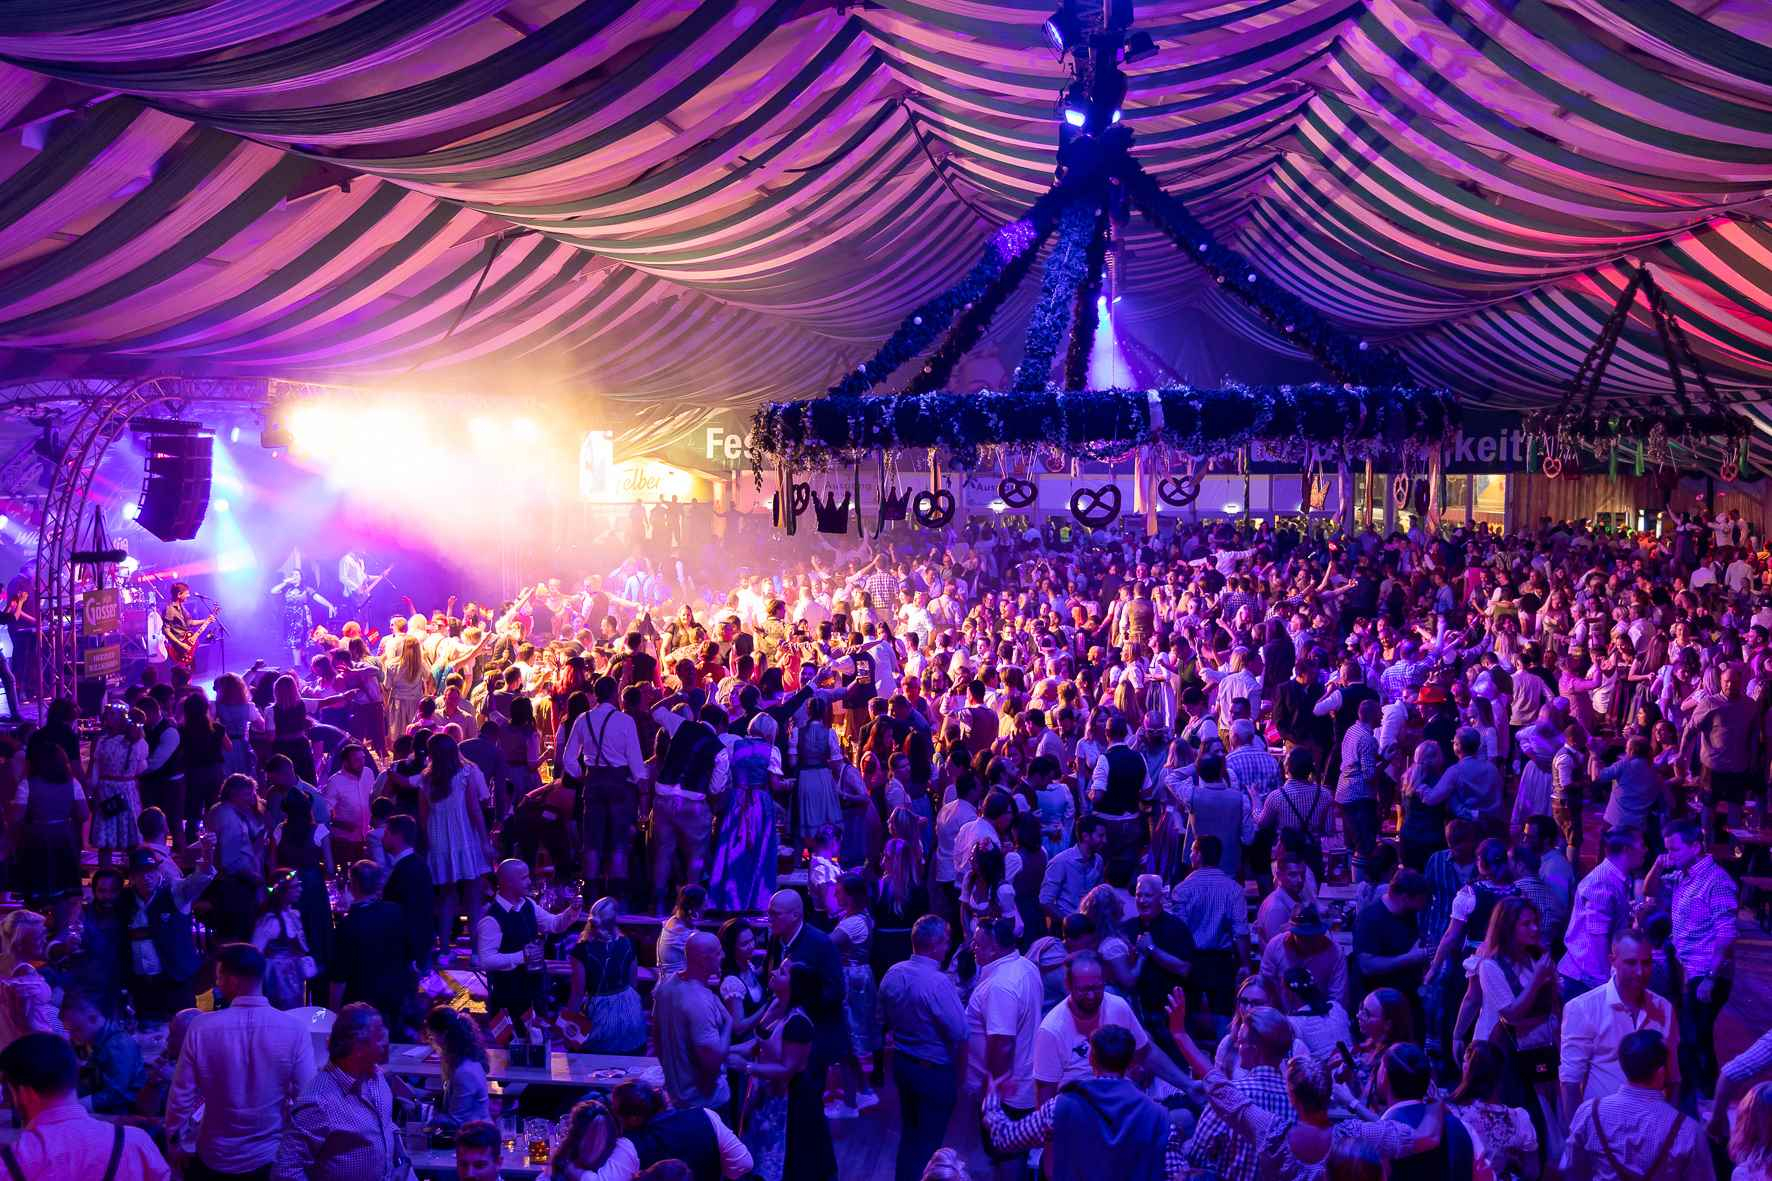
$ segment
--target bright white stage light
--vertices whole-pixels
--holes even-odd
[[[228,500],[224,498],[217,498],[212,500],[211,509],[220,514],[227,514],[230,510],[230,504]]]
[[[122,515],[124,519],[132,521],[136,520],[140,514],[140,504],[135,502],[125,503],[122,509]]]
[[[996,498],[989,502],[988,506],[993,513],[997,514],[1001,514],[1007,511],[1008,505],[1002,498]]]
[[[10,520],[8,516],[4,514],[0,514],[0,529],[5,529],[10,524]]]
[[[510,424],[513,434],[519,442],[532,443],[540,439],[541,435],[541,427],[534,419],[526,417],[519,417]]]
[[[128,577],[134,574],[140,567],[140,560],[133,556],[128,556],[118,563],[118,571],[121,576]]]
[[[1242,505],[1238,502],[1233,501],[1224,503],[1221,510],[1228,515],[1234,515],[1239,514],[1242,510]]]
[[[241,432],[239,426],[233,426],[228,433],[228,440],[230,444],[238,444]]]

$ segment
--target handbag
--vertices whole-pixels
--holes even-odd
[[[1518,1042],[1518,1032],[1504,1019],[1499,1019],[1488,1039],[1501,1049],[1517,1071],[1520,1077],[1533,1083],[1553,1081],[1556,1077],[1558,1064],[1558,1046],[1555,1039],[1545,1046],[1521,1049]],[[1507,979],[1516,998],[1522,991],[1520,980],[1510,964],[1498,957],[1494,961]]]

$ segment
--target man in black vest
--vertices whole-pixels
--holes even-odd
[[[537,1005],[545,1004],[547,977],[543,954],[544,935],[559,933],[579,921],[580,905],[576,900],[557,916],[529,900],[530,869],[523,861],[513,859],[502,862],[496,871],[497,889],[494,899],[477,925],[475,944],[480,964],[486,975],[489,992],[487,1014],[489,1021],[501,1012],[509,1014],[516,1037],[528,1037],[525,1018]]]
[[[1107,832],[1106,858],[1109,863],[1129,866],[1136,856],[1142,835],[1141,805],[1148,769],[1145,759],[1129,745],[1130,727],[1125,718],[1115,715],[1108,723],[1109,746],[1093,769],[1088,795],[1095,815],[1103,821]]]
[[[140,1015],[164,1019],[194,1003],[193,982],[204,960],[196,945],[191,906],[215,878],[211,844],[198,842],[196,867],[191,875],[168,883],[151,851],[137,849],[130,854],[129,891],[119,899],[128,948],[127,976]]]
[[[622,1130],[622,1135],[633,1145],[643,1170],[662,1160],[676,1160],[684,1162],[695,1181],[733,1181],[751,1172],[755,1164],[750,1151],[712,1108],[666,1108],[664,1093],[643,1079],[620,1082],[611,1095],[610,1107]]]
[[[711,802],[725,795],[729,780],[729,755],[709,717],[724,727],[724,713],[716,706],[704,706],[705,696],[699,689],[663,699],[654,709],[651,717],[671,736],[659,773],[651,815],[651,831],[655,912],[663,913],[674,868],[681,862],[684,882],[704,882],[712,825]],[[688,705],[686,712],[674,712],[678,705]]]
[[[143,732],[149,752],[146,768],[140,774],[138,780],[142,805],[159,807],[167,818],[170,831],[176,842],[184,835],[183,821],[185,809],[182,755],[179,749],[180,733],[166,713],[162,699],[170,694],[144,696],[139,704],[143,714]],[[155,687],[170,690],[170,686]]]

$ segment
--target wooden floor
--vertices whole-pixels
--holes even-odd
[[[878,1089],[880,1104],[850,1120],[831,1121],[831,1127],[841,1181],[890,1181],[894,1176],[899,1137],[899,1102],[895,1087],[886,1079]],[[968,1106],[963,1094],[943,1143],[960,1151],[967,1161],[973,1181],[990,1181],[991,1165],[980,1144],[976,1109]]]

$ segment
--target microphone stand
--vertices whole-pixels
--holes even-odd
[[[218,659],[221,665],[221,671],[225,673],[227,669],[225,654],[225,640],[227,633],[226,625],[219,617],[219,602],[208,595],[192,590],[190,597],[208,606],[211,612],[210,618],[214,620],[212,627],[216,634]]]

